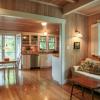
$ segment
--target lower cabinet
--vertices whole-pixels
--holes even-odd
[[[34,54],[30,55],[22,55],[22,69],[29,69],[40,68],[38,67],[43,68],[47,68],[52,66],[52,54],[41,54],[37,55]]]
[[[22,69],[30,69],[31,68],[30,63],[30,59],[31,61],[30,57],[32,56],[28,55],[22,55]]]

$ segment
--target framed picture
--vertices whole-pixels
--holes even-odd
[[[80,49],[80,42],[74,42],[74,49]]]

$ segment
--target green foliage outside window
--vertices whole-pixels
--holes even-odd
[[[6,49],[5,50],[5,57],[8,57],[13,60],[15,59],[15,36],[5,36],[5,48],[8,48]]]
[[[49,44],[48,45],[50,50],[54,50],[55,48],[55,37],[51,36],[49,38]]]
[[[40,50],[45,50],[46,48],[46,36],[41,36],[40,39]]]
[[[0,35],[0,60],[1,62],[4,58],[8,57],[6,58],[10,58],[10,60],[14,60],[15,58],[16,51],[15,50],[15,43],[16,39],[15,41],[15,36],[11,35]]]

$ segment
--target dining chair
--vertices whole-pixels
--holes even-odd
[[[21,54],[16,60],[15,72],[16,74],[16,80],[18,83],[18,77],[19,73],[18,75],[19,69],[19,68],[21,61]]]
[[[15,74],[16,80],[16,84],[18,81],[18,72],[20,61],[21,57],[17,58],[15,63],[12,64],[12,66],[8,67],[8,81],[10,76],[10,72],[12,69],[13,73],[13,77]]]

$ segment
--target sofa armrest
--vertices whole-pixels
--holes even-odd
[[[71,68],[72,76],[75,76],[76,72],[79,67],[80,66],[74,66],[72,67]]]
[[[78,70],[79,66],[73,66],[73,70],[76,71]]]

